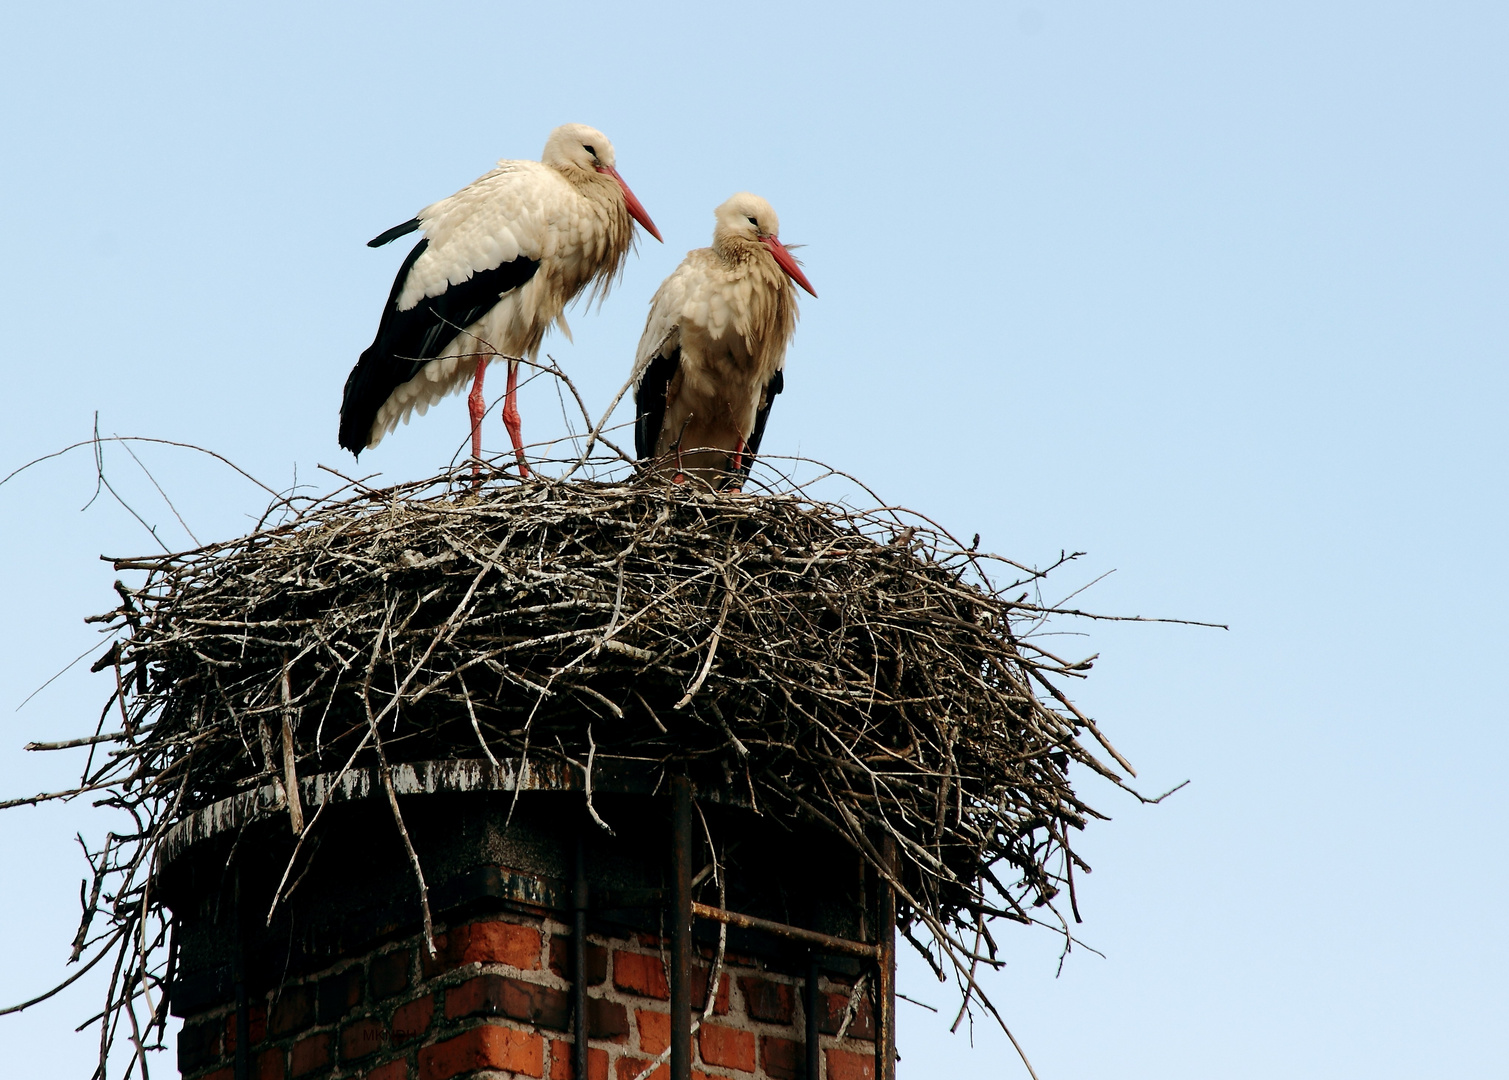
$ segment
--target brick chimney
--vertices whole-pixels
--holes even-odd
[[[894,1071],[892,904],[855,852],[828,835],[787,831],[725,791],[678,781],[657,792],[632,775],[595,777],[590,802],[576,770],[536,768],[519,784],[510,768],[451,760],[393,767],[393,790],[424,879],[434,923],[434,956],[426,950],[416,872],[376,770],[300,781],[304,814],[320,813],[297,852],[286,802],[274,786],[222,800],[178,824],[165,844],[157,883],[174,915],[177,950],[171,996],[174,1013],[185,1020],[177,1043],[183,1080],[449,1080],[461,1077],[575,1078],[577,1034],[585,1028],[589,1080],[637,1080],[674,1044],[680,1015],[686,1032],[702,1017],[722,926],[727,934],[711,1012],[679,1050],[648,1074],[654,1080],[675,1080],[674,1068],[691,1077],[748,1080],[886,1080]],[[723,904],[692,904],[715,895],[721,878]],[[708,837],[717,846],[719,865],[713,872]],[[267,918],[280,882],[286,895]]]

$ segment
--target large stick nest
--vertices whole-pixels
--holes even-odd
[[[878,866],[880,837],[894,839],[902,926],[935,965],[952,966],[969,1001],[976,963],[996,963],[990,920],[1051,921],[1068,931],[1053,902],[1080,866],[1069,837],[1095,815],[1069,783],[1073,762],[1118,783],[1123,761],[1058,686],[1089,667],[1053,656],[1033,640],[1051,610],[1031,601],[1042,573],[967,548],[921,518],[891,510],[860,512],[792,490],[753,498],[661,484],[535,481],[473,489],[445,479],[317,501],[241,539],[176,555],[116,562],[146,575],[103,620],[121,634],[99,667],[115,667],[120,731],[74,742],[118,744],[106,757],[92,756],[81,787],[134,814],[141,827],[130,843],[91,855],[97,883],[115,873],[138,883],[117,893],[111,941],[146,940],[137,925],[158,912],[140,877],[167,828],[202,805],[288,776],[284,725],[298,775],[451,756],[593,768],[615,760],[724,787],[794,826],[823,822]],[[135,948],[141,972],[135,985],[149,983],[147,951]]]

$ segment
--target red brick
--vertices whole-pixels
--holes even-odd
[[[395,1045],[409,1041],[422,1035],[429,1028],[435,1009],[435,1001],[433,995],[427,995],[399,1007],[393,1011],[391,1026],[392,1038]]]
[[[619,1059],[615,1067],[617,1080],[637,1080],[643,1070],[651,1064],[653,1059],[639,1059],[623,1057]],[[669,1064],[662,1064],[651,1073],[647,1080],[669,1080]],[[711,1077],[699,1070],[693,1069],[692,1074],[693,1080],[722,1080],[720,1078]]]
[[[362,1000],[363,970],[359,965],[321,979],[316,986],[316,1019],[319,1024],[335,1023],[346,1016]]]
[[[614,950],[613,979],[615,987],[622,991],[661,1000],[668,1000],[670,995],[665,970],[659,956]]]
[[[438,955],[435,960],[425,959],[426,975],[431,975],[450,968],[471,963],[499,963],[526,970],[538,970],[541,965],[542,944],[539,930],[533,927],[493,920],[466,924],[436,937]]]
[[[349,1024],[342,1030],[340,1040],[340,1055],[342,1061],[352,1061],[377,1052],[387,1044],[387,1032],[383,1022],[374,1018],[365,1018]]]
[[[637,1080],[643,1070],[651,1064],[653,1059],[638,1059],[626,1057],[620,1057],[616,1064],[616,1072],[617,1080]],[[670,1072],[668,1064],[662,1064],[651,1073],[647,1080],[669,1080]]]
[[[388,952],[373,958],[369,971],[369,985],[374,1001],[400,994],[409,987],[412,964],[412,951],[406,948]]]
[[[669,1048],[670,1024],[670,1015],[665,1013],[641,1009],[636,1011],[639,1034],[639,1048],[642,1052],[652,1055],[657,1055]]]
[[[315,1021],[315,988],[312,983],[282,988],[272,1007],[268,1027],[273,1036],[282,1037],[297,1033],[311,1026]]]
[[[509,1071],[533,1077],[543,1077],[543,1038],[537,1033],[519,1031],[494,1025],[486,1025],[425,1048],[419,1053],[419,1080],[446,1080],[464,1073],[488,1069]]]
[[[700,1014],[705,1006],[710,969],[704,968],[694,968],[692,983],[692,999],[694,1011]],[[728,1014],[730,1007],[730,978],[725,971],[720,978],[714,1004],[713,1015],[722,1016]]]
[[[215,1062],[221,1055],[221,1040],[223,1024],[217,1019],[195,1023],[184,1024],[177,1038],[178,1069],[185,1074],[195,1072]]]
[[[875,1062],[873,1054],[860,1054],[838,1049],[827,1049],[826,1054],[826,1068],[825,1073],[827,1080],[875,1080]]]
[[[285,1080],[285,1053],[280,1047],[262,1051],[257,1058],[255,1072],[256,1080]]]
[[[201,1080],[234,1080],[234,1067],[226,1067],[218,1070],[201,1078]]]
[[[569,997],[564,991],[504,976],[487,974],[472,979],[448,990],[446,994],[446,1017],[452,1019],[473,1016],[502,1016],[557,1030],[565,1030],[568,1024],[571,1006]]]
[[[629,1034],[628,1009],[622,1004],[595,997],[588,997],[588,1031],[590,1039],[624,1042]]]
[[[307,1037],[294,1045],[290,1056],[291,1074],[296,1077],[327,1067],[331,1061],[331,1038],[329,1032],[322,1032]]]
[[[465,948],[460,958],[463,963],[477,962],[506,964],[524,970],[538,970],[541,966],[541,936],[538,928],[500,921],[471,923]]]
[[[496,999],[501,993],[502,976],[483,975],[447,989],[445,997],[445,1015],[450,1019],[483,1013],[489,1006],[489,999]]]
[[[757,1020],[788,1025],[794,1016],[794,995],[792,986],[757,977],[741,977],[739,981],[750,1017]]]
[[[364,1080],[409,1080],[410,1074],[407,1060],[400,1059],[378,1067],[365,1073]]]
[[[759,963],[754,957],[728,950],[724,950],[724,966],[743,967],[758,967]],[[717,951],[713,945],[703,945],[698,947],[702,956],[710,961],[715,957]]]
[[[804,1044],[788,1039],[766,1036],[760,1036],[760,1061],[762,1070],[773,1080],[796,1080],[805,1075]]]
[[[556,975],[569,980],[571,976],[571,955],[572,937],[557,935],[550,939],[550,968]],[[607,980],[607,949],[600,945],[589,943],[586,950],[587,981],[589,986],[601,985]]]
[[[248,1006],[248,1016],[250,1040],[253,1046],[261,1042],[266,1038],[267,1022],[267,1007],[263,1004],[259,1003]],[[235,1052],[236,1046],[237,1016],[233,1011],[225,1019],[224,1054],[229,1055]]]
[[[551,1059],[550,1080],[574,1080],[573,1044],[560,1040],[551,1040]],[[588,1047],[588,1066],[589,1080],[608,1080],[608,1054],[606,1050]]]
[[[836,1035],[840,1028],[847,1008],[849,998],[847,994],[824,993],[819,1020],[819,1029],[823,1034]],[[875,1034],[873,1011],[868,995],[862,993],[855,1010],[855,1014],[846,1033],[846,1038],[873,1039]]]
[[[701,1058],[705,1064],[751,1072],[755,1069],[755,1038],[753,1033],[721,1025],[705,1024],[699,1029],[698,1039]]]

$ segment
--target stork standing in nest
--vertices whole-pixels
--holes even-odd
[[[798,315],[794,282],[816,298],[815,292],[788,249],[780,242],[778,217],[766,199],[740,192],[718,207],[712,247],[692,250],[656,292],[637,353],[634,374],[637,457],[655,462],[652,468],[671,471],[673,482],[682,483],[689,474],[715,486],[739,491],[758,451],[773,399],[783,388],[785,355]]]
[[[474,464],[480,458],[484,376],[487,364],[498,355],[508,360],[508,377],[503,418],[523,475],[527,476],[516,394],[520,358],[536,359],[545,332],[554,323],[569,337],[563,309],[586,287],[603,297],[620,271],[633,239],[631,217],[659,241],[657,228],[616,170],[614,147],[603,133],[582,124],[567,124],[552,131],[540,162],[505,160],[472,184],[368,242],[374,248],[417,230],[424,234],[398,271],[373,344],[363,353],[346,381],[340,419],[339,444],[355,454],[377,445],[386,433],[471,380],[469,403]]]

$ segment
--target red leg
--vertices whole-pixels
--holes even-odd
[[[522,431],[520,415],[517,408],[516,396],[519,361],[509,358],[505,400],[502,416],[513,446],[518,462],[521,477],[527,478],[530,474],[525,457],[522,439]]]
[[[737,443],[732,462],[733,472],[733,478],[726,491],[731,494],[739,494],[742,489],[742,480],[740,475],[743,465],[743,452],[745,445],[744,439],[740,438]]]
[[[472,456],[472,469],[474,477],[480,474],[481,448],[481,427],[485,409],[485,399],[483,395],[483,384],[488,357],[480,357],[477,362],[476,371],[472,388],[468,398],[468,406],[471,424]]]

